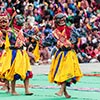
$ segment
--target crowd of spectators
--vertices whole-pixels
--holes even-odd
[[[25,37],[30,37],[30,38],[35,36],[36,40],[39,41],[40,53],[40,59],[39,63],[48,63],[52,57],[57,48],[53,45],[51,45],[47,47],[45,43],[44,45],[43,42],[46,38],[48,41],[48,43],[53,43],[51,42],[55,40],[50,39],[50,35],[51,36],[54,29],[56,28],[54,24],[54,17],[56,14],[61,12],[62,13],[66,15],[66,25],[71,27],[72,28],[72,32],[75,33],[76,38],[75,42],[77,55],[80,63],[87,63],[100,62],[100,5],[98,1],[98,3],[94,0],[0,0],[0,11],[4,10],[6,9],[10,15],[10,16],[14,16],[13,15],[14,10],[23,15],[25,19],[25,21],[24,25],[22,29],[24,33]],[[30,43],[32,43],[32,39],[28,39],[30,40]],[[34,58],[30,52],[30,57],[32,57]],[[33,48],[35,44],[32,44]],[[31,51],[31,50],[32,49],[28,50]],[[32,64],[34,63],[33,61]]]

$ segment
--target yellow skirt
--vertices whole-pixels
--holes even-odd
[[[9,71],[6,75],[5,77],[6,79],[11,81],[14,80],[14,76],[17,75],[19,75],[22,80],[25,80],[27,71],[32,71],[30,64],[29,58],[25,50],[16,50],[16,56],[11,66]]]
[[[0,58],[0,78],[5,78],[5,74],[9,71],[11,63],[12,53],[12,51],[8,49],[8,50],[5,51]]]
[[[75,52],[74,50],[66,51],[62,51],[58,50],[55,54],[54,58],[52,62],[48,76],[49,81],[52,83],[53,82],[57,82],[55,83],[59,84],[66,81],[66,82],[74,78],[76,81],[79,81],[80,79],[83,75],[80,69],[79,63]]]

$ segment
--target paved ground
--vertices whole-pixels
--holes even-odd
[[[56,96],[55,93],[56,92],[59,90],[59,86],[55,85],[57,84],[52,84],[48,82],[48,76],[47,76],[49,69],[50,65],[41,65],[37,66],[32,66],[34,74],[34,76],[30,81],[30,91],[31,91],[35,94],[31,96],[25,96],[24,93],[24,88],[18,88],[16,89],[19,94],[20,92],[20,96],[13,96],[10,94],[8,94],[4,91],[0,90],[0,100],[66,100],[66,98],[64,96],[60,97]],[[90,76],[84,76],[77,84],[73,84],[72,86],[67,88],[69,93],[72,97],[68,100],[100,100],[100,77]],[[85,73],[100,73],[100,63],[95,63],[97,64],[80,64],[82,72]],[[18,82],[17,80],[17,84],[21,87],[22,87],[23,82],[19,80]]]
[[[80,64],[80,67],[83,73],[87,73],[96,72],[100,72],[100,63],[88,63],[90,64],[85,63],[84,64]],[[50,65],[47,64],[45,65],[32,66],[33,70],[33,73],[37,75],[38,74],[48,74],[50,66]]]

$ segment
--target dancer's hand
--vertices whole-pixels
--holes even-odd
[[[57,41],[57,48],[61,48],[63,45],[60,41]]]

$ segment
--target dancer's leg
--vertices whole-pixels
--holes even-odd
[[[66,90],[66,86],[65,84],[64,90],[64,94],[66,98],[71,98],[71,97]]]
[[[5,86],[7,87],[7,91],[9,94],[10,90],[10,85],[8,80],[5,80]]]
[[[61,86],[60,90],[56,93],[55,94],[59,96],[62,96],[64,92],[65,85],[66,85],[64,81],[61,85]]]
[[[28,95],[33,95],[33,93],[30,93],[29,90],[29,79],[25,79],[24,82],[25,90],[25,94]]]
[[[13,80],[12,82],[11,80],[11,91],[12,95],[20,95],[16,92],[15,88],[16,82],[16,80]]]

